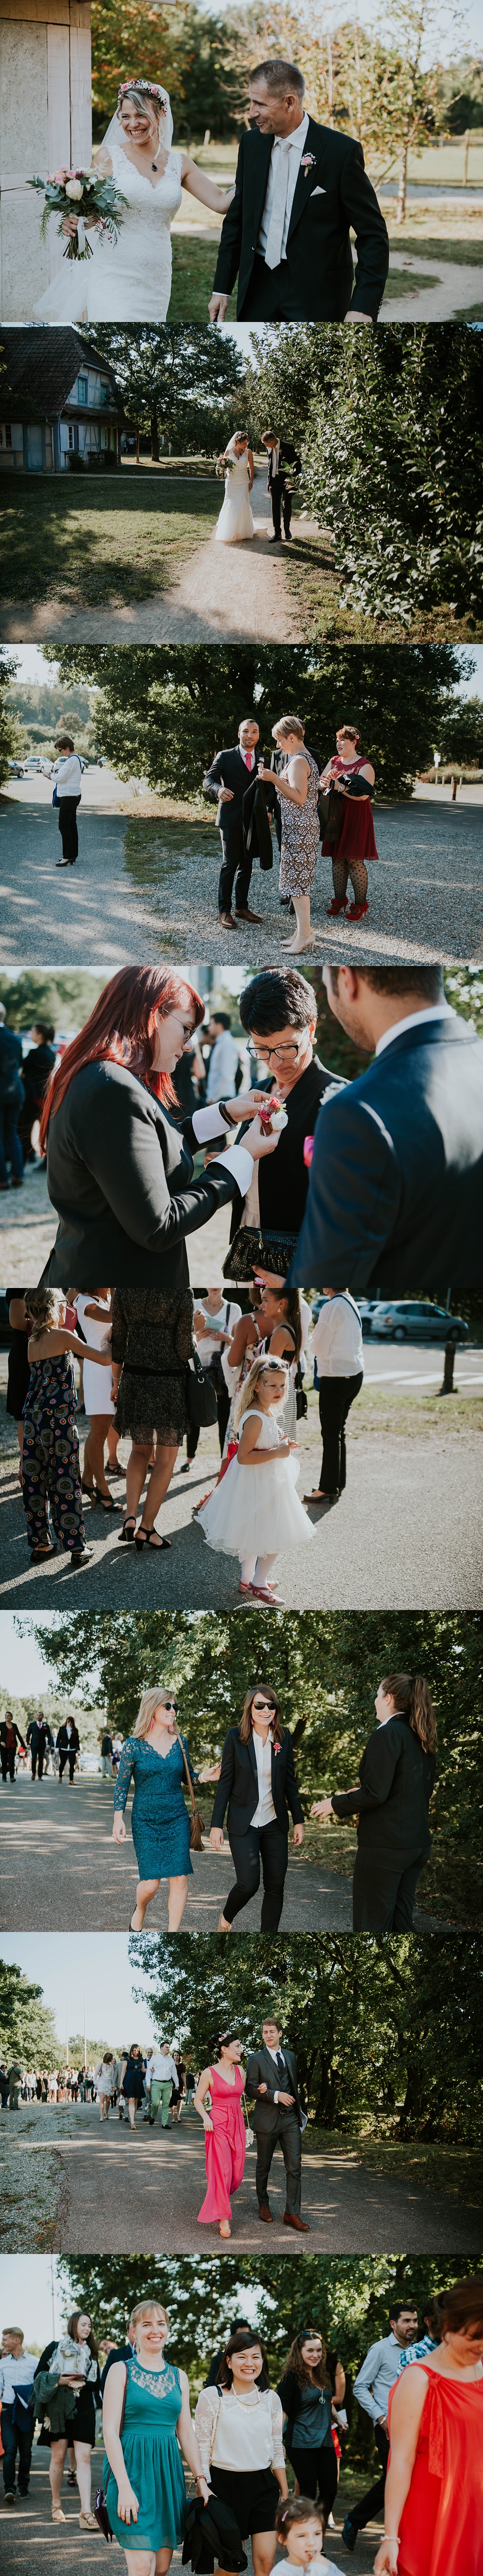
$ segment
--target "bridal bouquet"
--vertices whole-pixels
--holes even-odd
[[[93,169],[68,169],[64,167],[48,178],[33,177],[27,184],[44,192],[45,201],[41,222],[41,238],[45,238],[51,213],[58,212],[61,217],[57,231],[61,235],[65,218],[75,214],[78,220],[76,232],[69,236],[63,256],[71,261],[92,257],[92,249],[86,237],[84,218],[94,218],[96,229],[115,243],[122,223],[121,208],[128,204],[128,200],[120,194],[113,179],[100,175]]]
[[[234,469],[234,464],[235,460],[231,457],[227,457],[220,455],[216,462],[216,474],[219,479],[225,479]]]

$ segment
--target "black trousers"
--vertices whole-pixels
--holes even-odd
[[[336,2497],[338,2480],[336,2455],[333,2443],[332,2439],[315,2449],[299,2448],[292,2443],[288,2453],[301,2494],[322,2505],[325,2520],[327,2520]]]
[[[308,284],[305,293],[301,282],[297,286],[291,277],[287,261],[281,261],[273,271],[268,268],[264,258],[256,252],[250,280],[242,306],[238,310],[238,319],[275,320],[309,320],[313,318],[306,309],[309,298]]]
[[[236,1836],[229,1832],[230,1847],[236,1872],[236,1885],[231,1891],[223,1907],[225,1919],[231,1922],[256,1893],[260,1883],[260,1871],[262,1867],[264,1891],[261,1914],[261,1930],[272,1933],[278,1929],[283,1907],[284,1885],[288,1862],[288,1837],[275,1820],[260,1828],[250,1825],[245,1835]]]
[[[274,2118],[269,2130],[257,2129],[256,2193],[259,2206],[267,2202],[270,2169],[276,2145],[280,2143],[286,2172],[286,2208],[291,2214],[300,2215],[301,2195],[301,2134],[298,2119],[294,2113],[282,2111],[275,2106]]]
[[[364,2528],[367,2523],[384,2505],[384,2494],[390,2446],[388,2436],[381,2425],[374,2425],[375,2440],[382,2468],[382,2474],[373,2484],[367,2494],[359,2502],[349,2508],[349,2519],[356,2531]]]
[[[356,1375],[348,1377],[326,1377],[321,1380],[319,1388],[319,1417],[323,1441],[320,1489],[325,1492],[343,1492],[346,1484],[346,1458],[345,1425],[351,1405],[359,1393],[363,1383],[363,1371]]]
[[[13,2405],[2,2404],[2,2438],[4,2450],[3,2467],[3,2481],[5,2493],[13,2493],[15,2488],[15,2474],[17,2451],[19,2464],[18,2475],[19,2493],[27,2494],[32,2450],[33,2426],[31,2414],[27,2412],[25,2416],[25,2422],[12,2422]]]
[[[15,1749],[11,1750],[2,1746],[1,1751],[1,1765],[2,1779],[6,1784],[7,1776],[7,1768],[11,1783],[14,1784],[15,1774]]]
[[[418,1881],[429,1854],[420,1854],[410,1866],[401,1869],[395,1859],[389,1857],[386,1862],[382,1854],[367,1853],[363,1845],[358,1848],[353,1877],[353,1931],[404,1932],[412,1930],[415,1897]]]
[[[211,1366],[206,1369],[206,1374],[210,1379],[215,1389],[217,1405],[217,1414],[220,1448],[220,1455],[222,1456],[224,1443],[230,1408],[230,1397],[224,1380],[220,1380],[217,1370],[213,1373]],[[186,1441],[188,1459],[192,1460],[196,1454],[200,1433],[199,1426],[190,1425]]]
[[[219,826],[222,848],[222,862],[220,871],[218,893],[218,912],[231,910],[233,890],[235,886],[235,908],[241,910],[246,908],[252,872],[252,860],[244,850],[241,812],[230,821],[229,827]]]
[[[31,1760],[32,1777],[34,1780],[38,1767],[38,1777],[42,1779],[45,1754],[45,1750],[42,1746],[32,1749]]]
[[[72,862],[78,855],[77,809],[80,799],[63,796],[58,799],[58,826],[62,841],[63,856]]]
[[[290,530],[292,506],[292,493],[288,490],[284,476],[277,475],[273,478],[270,490],[273,526],[276,537],[281,538],[281,520],[282,516],[286,536]]]
[[[76,1754],[66,1748],[60,1751],[59,1764],[59,1779],[61,1780],[67,1761],[69,1765],[69,1781],[73,1782],[76,1758]]]

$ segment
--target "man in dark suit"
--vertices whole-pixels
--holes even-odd
[[[480,1286],[483,1273],[483,1043],[445,1000],[440,966],[401,968],[323,968],[330,1007],[357,1047],[373,1057],[367,1072],[325,1102],[316,1129],[306,1213],[287,1283],[339,1288],[384,1298],[419,1292],[440,1295],[450,1286],[458,1292]]]
[[[77,1728],[72,1720],[68,1719],[59,1729],[56,1741],[56,1748],[59,1753],[59,1780],[61,1784],[64,1769],[68,1761],[69,1769],[69,1784],[72,1786],[77,1757],[80,1750],[80,1740]]]
[[[301,459],[291,442],[281,441],[274,429],[262,434],[262,442],[267,452],[268,460],[267,490],[271,499],[273,534],[272,542],[281,542],[281,521],[283,516],[284,535],[287,542],[291,537],[292,490],[289,478],[301,471]]]
[[[234,198],[224,218],[209,313],[212,321],[225,319],[230,296],[238,273],[237,318],[256,320],[343,320],[348,317],[376,321],[389,266],[388,232],[374,190],[365,172],[362,148],[356,140],[319,124],[304,110],[304,79],[298,67],[278,57],[261,63],[250,76],[248,113],[251,123],[240,142]],[[350,234],[351,225],[356,234],[357,262],[355,293]]]
[[[47,1746],[53,1747],[53,1738],[51,1730],[42,1712],[39,1710],[37,1717],[30,1722],[26,1732],[26,1741],[30,1748],[32,1776],[33,1780],[38,1775],[39,1781],[42,1777],[44,1762]]]
[[[259,728],[255,719],[241,721],[238,731],[238,744],[217,754],[203,781],[203,792],[218,799],[216,819],[221,833],[222,857],[218,893],[219,922],[225,928],[234,929],[238,920],[257,924],[262,918],[249,909],[248,898],[252,867],[252,852],[247,853],[244,846],[242,811],[243,800],[251,779],[256,776],[256,749],[259,739]],[[235,891],[235,921],[231,910],[233,887]]]
[[[257,2142],[256,2187],[260,2218],[268,2224],[273,2220],[268,2200],[269,2173],[276,2144],[280,2142],[286,2173],[286,2205],[284,2223],[300,2232],[308,2232],[308,2223],[301,2220],[301,2134],[305,2119],[298,2091],[296,2059],[293,2051],[281,2046],[282,2027],[275,2018],[265,2020],[262,2026],[262,2048],[249,2056],[246,2077],[246,2090],[249,2097],[256,2096],[253,2118]]]

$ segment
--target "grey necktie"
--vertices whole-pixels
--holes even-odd
[[[272,271],[280,263],[287,202],[289,171],[290,141],[274,143],[273,154],[275,161],[274,190],[265,254],[265,263]]]

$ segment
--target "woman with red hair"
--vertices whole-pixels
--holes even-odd
[[[40,1133],[41,1152],[46,1146],[49,1196],[59,1215],[58,1233],[45,1276],[49,1283],[92,1293],[93,1282],[105,1276],[113,1287],[152,1287],[172,1292],[188,1288],[188,1270],[185,1240],[239,1189],[244,1197],[251,1182],[254,1156],[274,1150],[277,1136],[264,1139],[259,1126],[256,1094],[196,1110],[190,1119],[179,1116],[172,1075],[205,1010],[201,998],[176,969],[130,967],[121,970],[105,987],[80,1035],[68,1046],[46,1094]],[[250,1117],[250,1151],[229,1141],[231,1130]],[[193,1153],[209,1148],[211,1162],[201,1179],[193,1179]]]
[[[341,801],[341,822],[336,843],[328,826],[322,837],[322,855],[331,854],[334,896],[326,911],[331,915],[346,914],[348,921],[359,921],[368,911],[367,894],[368,886],[367,863],[378,858],[372,817],[371,796],[375,775],[372,763],[360,755],[360,734],[354,726],[344,725],[336,734],[336,754],[327,764],[320,778],[321,791],[334,789]],[[349,878],[353,889],[353,902],[347,912],[347,889]]]

